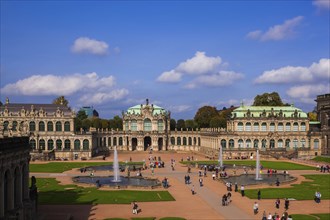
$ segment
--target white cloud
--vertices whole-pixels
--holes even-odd
[[[295,32],[295,28],[300,24],[303,19],[303,16],[297,16],[297,17],[287,20],[282,24],[276,25],[272,27],[271,27],[265,32],[258,30],[250,32],[247,35],[248,38],[253,39],[264,41],[273,40],[278,41],[276,40],[281,40],[290,38],[290,37],[294,36]]]
[[[181,72],[189,74],[204,74],[209,73],[215,70],[217,66],[221,63],[221,59],[218,55],[218,57],[209,57],[205,55],[205,52],[201,52],[197,51],[194,57],[186,60],[185,62],[180,63],[176,69],[177,72]]]
[[[329,84],[311,84],[309,85],[295,86],[290,88],[287,92],[288,95],[292,98],[297,99],[304,103],[312,104],[316,104],[314,100],[317,95],[322,94],[329,93],[330,91]]]
[[[163,72],[157,79],[157,81],[162,82],[174,83],[182,81],[181,80],[181,78],[182,74],[174,70],[170,70],[172,71]]]
[[[314,63],[309,67],[305,67],[297,66],[299,67],[288,66],[268,71],[264,71],[262,75],[255,79],[255,83],[292,83],[311,82],[318,78],[325,78],[329,80],[330,75],[330,59],[320,59],[318,63]]]
[[[185,88],[193,89],[194,88],[198,87],[199,85],[208,86],[224,86],[233,84],[236,80],[240,80],[240,79],[244,78],[243,74],[234,72],[232,71],[221,71],[216,74],[209,75],[205,75],[197,77],[194,81],[186,85]]]
[[[321,9],[329,10],[330,8],[330,0],[314,0],[313,2],[313,6],[314,4],[317,8],[323,10]]]
[[[92,39],[85,37],[81,37],[76,39],[72,47],[71,46],[71,51],[75,53],[88,53],[98,55],[106,55],[108,52],[108,44],[105,42]]]
[[[118,100],[122,99],[128,95],[129,93],[130,92],[126,89],[116,89],[109,92],[104,92],[88,93],[82,96],[79,100],[81,102],[85,104],[85,105],[100,104],[105,102]]]
[[[192,110],[192,107],[189,105],[178,105],[176,106],[169,106],[168,108],[171,112],[176,113],[186,112]]]

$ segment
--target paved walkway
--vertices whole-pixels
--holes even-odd
[[[139,217],[181,217],[192,220],[203,219],[220,219],[243,219],[261,219],[263,211],[274,213],[276,211],[281,214],[284,212],[282,200],[281,209],[275,210],[274,200],[264,200],[258,201],[260,213],[254,216],[252,207],[255,200],[251,200],[246,197],[242,197],[239,193],[232,192],[232,198],[233,202],[228,206],[221,206],[221,198],[227,191],[223,183],[213,180],[210,174],[204,178],[204,187],[199,187],[197,169],[192,169],[191,178],[191,184],[187,185],[184,182],[184,177],[187,173],[187,168],[178,162],[182,158],[193,155],[185,153],[155,153],[151,156],[160,156],[165,163],[165,168],[155,169],[155,176],[161,180],[165,177],[169,178],[170,186],[168,190],[177,201],[163,202],[139,202],[139,207],[143,210],[136,216]],[[69,212],[76,219],[87,219],[124,218],[136,217],[131,213],[131,205],[53,205],[45,206],[40,206],[39,211],[42,219],[52,220],[53,219],[66,219]],[[289,213],[299,213],[303,214],[316,213],[330,213],[330,200],[323,200],[321,204],[317,204],[312,200],[308,201],[291,201],[290,206]],[[30,173],[38,177],[54,177],[63,184],[68,184],[72,183],[71,177],[82,174],[77,170],[71,170],[61,174],[52,174]],[[132,157],[133,161],[141,161],[144,159],[148,161],[149,154],[143,153],[119,153],[119,161],[125,161]],[[313,171],[291,171],[292,174],[298,177],[296,184],[304,180],[301,174],[318,174],[321,172]],[[170,169],[170,160],[175,158],[176,162],[175,172]],[[143,171],[143,176],[151,176],[151,170]],[[206,160],[203,156],[195,154],[194,157],[200,160]],[[193,196],[191,193],[192,184],[197,193]],[[107,171],[103,173],[98,171],[97,175],[109,175]],[[290,186],[282,184],[281,188]],[[109,188],[104,187],[103,190],[109,190]],[[106,159],[112,160],[111,157]]]

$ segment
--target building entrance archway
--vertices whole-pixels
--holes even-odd
[[[131,140],[132,144],[132,151],[135,151],[137,147],[137,142],[138,144],[137,138],[132,138],[132,142]]]
[[[163,138],[159,138],[158,141],[158,149],[159,151],[163,150]]]
[[[147,148],[150,148],[152,145],[151,137],[150,136],[146,136],[144,139],[144,151],[150,150]]]

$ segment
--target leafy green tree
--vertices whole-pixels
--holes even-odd
[[[82,127],[82,120],[80,120],[80,119],[76,117],[75,119],[74,117],[74,123],[75,131],[80,131],[80,130]]]
[[[123,128],[123,122],[121,118],[117,115],[113,117],[114,118],[109,120],[110,126],[111,129],[118,130],[116,129],[122,130]]]
[[[218,116],[213,117],[210,121],[210,127],[215,128],[226,128],[226,119],[222,117]]]
[[[177,130],[185,129],[186,128],[185,124],[185,120],[183,119],[179,119],[177,122],[176,127],[177,125]]]
[[[277,92],[273,92],[271,93],[265,93],[261,95],[257,95],[254,99],[253,107],[254,106],[282,106],[284,105],[278,93]]]
[[[100,118],[92,118],[91,121],[92,128],[93,127],[98,129],[102,127],[101,120]]]
[[[175,130],[176,126],[176,120],[174,119],[170,119],[170,130],[173,131]]]
[[[63,96],[61,96],[57,97],[57,98],[53,100],[52,104],[62,105],[66,107],[69,107],[68,104],[69,106],[69,103],[67,99]]]
[[[195,121],[191,119],[187,119],[185,122],[186,128],[190,129],[188,130],[196,129],[198,125],[197,124]]]
[[[82,121],[82,128],[87,131],[88,131],[92,124],[90,120],[87,118],[83,120]]]
[[[310,121],[317,121],[317,114],[314,112],[308,112],[308,117]]]
[[[109,126],[109,120],[103,119],[101,119],[101,128],[104,129],[108,128]]]
[[[77,118],[82,121],[83,120],[87,118],[88,118],[88,117],[85,111],[83,110],[79,110],[76,117]]]
[[[218,112],[216,108],[214,107],[208,106],[204,106],[200,108],[199,108],[196,114],[195,115],[194,119],[196,123],[197,123],[200,128],[206,128],[210,127],[210,122],[213,117],[218,116]]]

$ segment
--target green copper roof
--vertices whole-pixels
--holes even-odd
[[[297,114],[297,117],[302,118],[307,118],[307,114],[300,109],[293,106],[245,106],[243,105],[233,111],[232,114],[232,118],[236,116],[236,118],[239,118],[246,117],[250,111],[250,117],[268,117],[273,114],[275,116],[280,116],[281,112],[282,113],[282,117],[294,117],[295,113]]]
[[[141,114],[141,110],[145,108],[153,108],[153,115],[154,115],[158,114],[157,115],[161,114],[166,113],[166,110],[163,108],[156,105],[135,105],[135,106],[128,108],[128,111],[127,109],[126,114]]]

